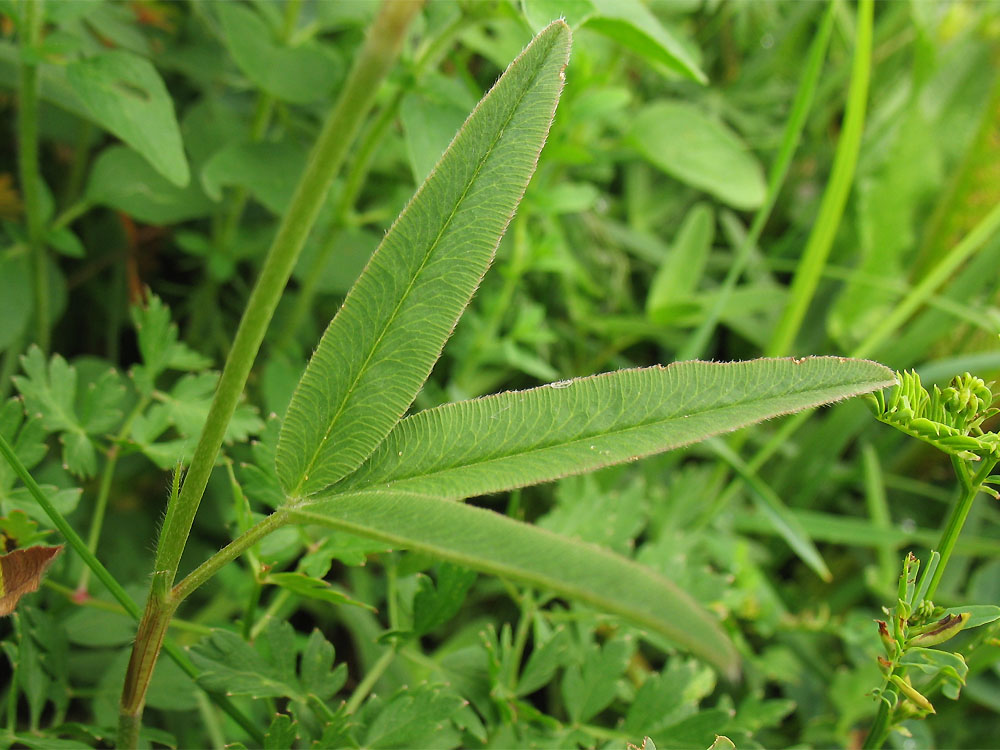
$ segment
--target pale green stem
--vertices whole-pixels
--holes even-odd
[[[121,605],[108,601],[91,597],[83,599],[79,598],[74,589],[45,578],[43,585],[48,588],[64,596],[75,605],[118,614],[127,617],[131,616]],[[173,617],[170,624],[171,629],[187,632],[200,636],[207,636],[213,632],[213,628],[194,622]]]
[[[512,648],[511,664],[512,666],[511,673],[508,677],[508,687],[512,693],[516,690],[519,674],[519,669],[527,642],[530,626],[535,614],[535,602],[532,590],[525,590],[521,603],[521,612]]]
[[[851,80],[844,122],[831,173],[817,217],[790,289],[790,296],[767,349],[767,356],[783,356],[789,353],[813,297],[835,237],[851,187],[864,128],[871,68],[871,56],[874,0],[860,0]]]
[[[196,692],[196,697],[199,713],[209,738],[210,747],[222,748],[228,744],[217,713],[202,691]]]
[[[396,640],[367,671],[364,678],[356,687],[346,704],[345,710],[348,715],[355,712],[396,657],[400,646],[400,641]],[[397,576],[395,561],[391,558],[387,561],[386,572],[386,595],[389,625],[391,630],[397,630],[400,626],[398,601]]]
[[[256,623],[252,626],[248,640],[253,642],[263,632],[269,620],[276,619],[287,619],[286,608],[290,610],[296,606],[291,593],[287,588],[281,588],[272,598],[263,616],[257,619]]]
[[[263,592],[263,586],[255,576],[251,584],[252,588],[245,605],[242,623],[241,633],[244,639],[249,641],[250,639],[257,609]]]
[[[20,37],[21,56],[18,116],[18,139],[20,179],[26,219],[34,300],[35,343],[47,354],[49,347],[50,335],[48,274],[41,200],[42,189],[39,167],[38,138],[38,86],[36,57],[40,43],[43,20],[43,0],[22,0],[21,32]]]
[[[884,480],[878,454],[872,445],[866,442],[862,446],[862,461],[866,503],[873,527],[882,530],[890,530],[892,525],[886,496]],[[890,583],[895,568],[897,555],[896,548],[892,543],[879,542],[876,548],[879,563],[878,568],[879,591]]]
[[[82,199],[64,209],[50,224],[50,230],[55,231],[64,228],[91,209],[93,205],[85,199]]]
[[[110,497],[111,486],[120,452],[120,445],[126,438],[131,430],[132,423],[144,411],[150,400],[150,396],[143,396],[132,410],[119,431],[108,451],[100,482],[97,499],[95,505],[88,534],[87,547],[92,553],[96,553],[100,538],[107,507]],[[84,566],[77,588],[78,592],[86,592],[92,568]]]
[[[265,261],[238,328],[181,492],[168,506],[159,541],[146,611],[140,624],[122,693],[119,738],[119,747],[135,747],[145,696],[167,624],[179,599],[170,590],[196,514],[226,432],[271,319],[304,244],[345,155],[373,101],[379,85],[395,61],[409,23],[421,7],[419,3],[397,3],[384,1],[338,100],[325,123]]]
[[[943,530],[937,549],[941,557],[930,583],[926,596],[927,600],[932,600],[975,499],[981,490],[984,482],[998,463],[998,459],[983,459],[978,471],[971,477],[968,469],[960,459],[953,457],[953,462],[962,485],[961,495],[958,501],[952,508],[951,514]]]
[[[261,575],[261,565],[255,548],[251,547],[246,550],[244,554],[252,576],[251,590],[244,607],[243,622],[241,631],[244,639],[250,641],[252,629],[256,613],[263,591],[263,586],[260,581]],[[246,532],[252,527],[252,518],[249,504],[236,478],[232,460],[227,457],[225,461],[225,465],[233,494],[234,510],[241,534]]]
[[[173,588],[170,595],[170,601],[175,606],[217,573],[224,566],[238,557],[265,537],[288,522],[288,516],[286,512],[279,510],[264,518],[221,550],[210,557]]]
[[[391,664],[396,656],[396,646],[387,649],[371,668],[367,672],[364,678],[357,686],[345,705],[345,712],[349,715],[354,713],[371,691],[374,686]]]

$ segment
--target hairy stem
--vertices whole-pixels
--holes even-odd
[[[228,545],[205,561],[173,588],[170,594],[170,600],[175,606],[212,577],[225,565],[234,560],[266,536],[289,522],[287,513],[278,510],[253,526]]]
[[[139,627],[122,693],[119,747],[135,747],[146,693],[166,626],[179,600],[171,590],[186,542],[226,432],[275,309],[332,182],[361,123],[370,108],[379,85],[395,61],[410,22],[421,7],[419,3],[383,3],[347,81],[316,142],[292,200],[270,248],[236,334],[181,492],[168,506],[157,549],[152,583],[146,611]]]
[[[0,454],[8,463],[22,481],[32,497],[49,517],[53,524],[99,580],[103,583],[129,616],[138,621],[141,610],[125,590],[89,549],[87,545],[52,504],[10,446],[4,436],[0,433]],[[242,727],[258,742],[263,742],[263,736],[255,724],[246,716],[224,695],[211,693],[211,699]],[[196,678],[198,671],[179,647],[167,641],[163,646],[171,658],[189,677]]]

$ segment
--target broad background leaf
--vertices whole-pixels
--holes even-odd
[[[224,146],[207,161],[201,173],[202,184],[207,195],[214,200],[221,200],[223,186],[241,186],[275,215],[281,215],[290,203],[298,178],[305,166],[307,154],[302,146],[289,141],[263,143],[248,143],[238,142]]]
[[[222,25],[224,41],[240,70],[257,86],[280,100],[299,103],[318,101],[328,98],[343,75],[343,64],[332,50],[310,41],[293,47],[280,43],[264,19],[254,10],[241,3],[219,3],[213,5]]]
[[[707,203],[698,203],[690,209],[677,233],[671,248],[653,278],[646,301],[647,314],[658,322],[663,322],[668,318],[670,306],[689,307],[708,260],[715,232],[713,210]]]
[[[562,17],[574,28],[586,27],[612,39],[641,56],[661,70],[668,70],[700,83],[706,83],[708,79],[689,48],[649,10],[641,0],[523,0],[523,8],[528,20],[536,30],[555,19]]]
[[[4,321],[0,329],[0,351],[4,351],[19,339],[27,327],[31,315],[32,292],[30,272],[26,256],[0,256],[0,320]]]
[[[164,177],[178,187],[186,186],[190,176],[172,100],[158,72],[148,60],[123,50],[113,50],[72,63],[67,67],[66,78],[96,123],[120,138],[138,152]]]
[[[296,497],[322,490],[356,468],[383,439],[415,397],[493,257],[494,251],[532,174],[561,91],[571,36],[565,23],[556,22],[538,36],[513,63],[472,113],[440,162],[386,236],[323,337],[289,405],[276,452],[277,471],[286,492]]]
[[[112,146],[102,151],[92,167],[85,192],[85,199],[90,203],[104,205],[126,213],[142,222],[157,225],[169,224],[209,215],[212,203],[204,194],[197,180],[192,180],[183,188],[177,187],[157,172],[133,150],[120,146]]]
[[[405,95],[400,103],[400,115],[405,137],[408,155],[415,179],[418,183],[423,181],[432,170],[452,139],[456,131],[465,120],[470,109],[475,105],[475,101],[469,102],[469,92],[452,79],[434,74],[418,89]]]
[[[731,206],[744,210],[755,209],[761,205],[767,191],[762,167],[740,138],[725,125],[709,117],[688,103],[660,101],[646,106],[633,119],[632,137],[640,152],[654,165],[679,180],[709,193]]]

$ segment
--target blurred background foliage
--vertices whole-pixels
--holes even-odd
[[[232,538],[244,495],[255,513],[275,502],[264,474],[282,414],[309,353],[380,238],[483,93],[543,23],[564,13],[577,28],[565,92],[534,179],[487,276],[417,403],[421,408],[496,391],[689,356],[723,361],[763,355],[793,294],[791,283],[816,224],[844,128],[859,22],[854,3],[566,0],[429,2],[328,200],[275,318],[232,440],[255,437],[252,447],[233,445],[212,482],[185,559],[190,567]],[[903,552],[933,545],[953,492],[947,457],[875,423],[859,402],[816,413],[794,431],[781,421],[752,428],[734,438],[481,502],[496,509],[611,548],[670,576],[723,618],[746,658],[743,684],[717,684],[710,671],[580,606],[483,578],[468,583],[465,607],[411,642],[381,675],[377,691],[390,705],[402,685],[446,681],[474,710],[431,701],[450,728],[426,746],[609,746],[651,735],[659,747],[705,747],[724,733],[740,747],[857,747],[875,708],[879,644],[872,620],[891,597]],[[42,205],[50,266],[52,348],[76,366],[76,389],[122,390],[114,407],[126,414],[144,394],[127,372],[141,357],[128,309],[150,289],[170,308],[188,359],[133,425],[99,423],[89,434],[99,456],[120,451],[98,554],[118,578],[141,592],[168,481],[164,472],[196,434],[221,365],[260,263],[318,129],[375,12],[374,2],[47,2],[39,68]],[[978,227],[987,226],[1000,197],[1000,13],[994,3],[898,2],[876,5],[860,148],[818,284],[787,354],[851,354]],[[193,643],[211,626],[238,621],[254,596],[267,616],[288,617],[301,639],[318,626],[348,666],[350,690],[386,652],[376,636],[413,618],[416,602],[459,574],[431,561],[343,535],[320,537],[287,528],[260,544],[259,560],[277,570],[308,570],[380,611],[328,604],[286,584],[261,586],[246,566],[230,566],[186,606],[177,639]],[[111,727],[133,624],[114,612],[76,606],[66,596],[81,574],[69,555],[58,561],[42,607],[0,626],[8,656],[26,677],[8,685],[7,716],[27,710],[32,728],[68,720]],[[1000,368],[1000,238],[991,230],[867,356],[938,383],[965,369],[991,380]],[[7,136],[0,147],[0,395],[7,399],[35,333],[23,203],[17,176],[18,6],[1,3],[0,107]],[[994,627],[973,652],[962,701],[936,700],[937,717],[910,725],[912,747],[999,747],[1000,680]],[[977,505],[938,595],[941,604],[1000,600],[1000,513],[985,499]],[[184,675],[165,662],[159,667],[148,713],[184,747],[241,735],[212,713]],[[88,527],[102,475],[85,465],[70,465],[52,440],[33,468],[82,530]],[[786,178],[772,188],[768,181],[803,85],[813,93]],[[0,502],[5,513],[30,507],[0,468]],[[803,540],[815,542],[832,577],[825,581],[796,551]],[[828,23],[816,85],[805,84],[809,54]],[[0,413],[4,434],[26,433],[14,411]],[[756,214],[774,204],[754,243],[746,240]],[[736,262],[743,266],[728,292],[723,279]],[[199,709],[209,730],[184,718]],[[383,707],[366,705],[372,727]],[[102,99],[102,74],[116,94]]]

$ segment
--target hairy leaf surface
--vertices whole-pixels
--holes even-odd
[[[892,372],[878,363],[832,357],[767,359],[732,363],[690,362],[604,374],[556,383],[523,392],[510,392],[430,409],[402,420],[360,470],[346,480],[337,490],[388,490],[457,499],[515,488],[585,472],[685,445],[759,421],[878,389],[894,382]]]
[[[568,59],[570,32],[565,24],[557,21],[536,37],[474,110],[437,166],[387,234],[319,344],[289,406],[276,451],[276,467],[284,489],[292,496],[303,496],[324,489],[358,467],[387,434],[413,400],[492,259],[496,247],[533,172],[553,117]]]
[[[481,508],[425,496],[388,492],[340,495],[285,510],[299,522],[322,524],[372,537],[464,565],[471,568],[551,590],[606,611],[623,616],[682,645],[733,677],[738,671],[738,655],[714,618],[703,610],[689,595],[655,572],[597,546],[572,540]]]

